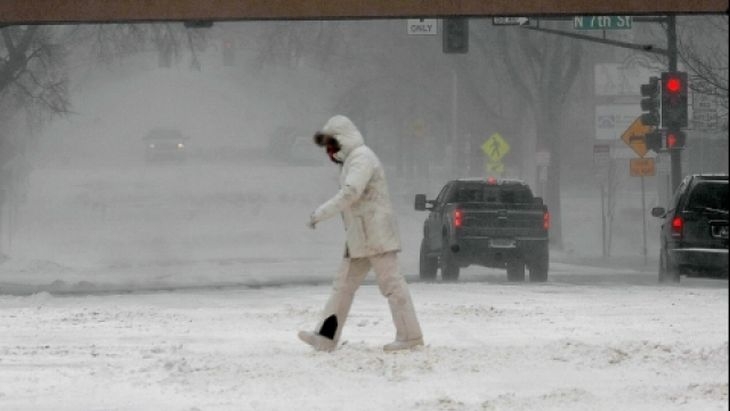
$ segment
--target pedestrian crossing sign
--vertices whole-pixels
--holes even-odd
[[[502,136],[498,133],[494,133],[485,141],[481,147],[483,151],[487,156],[491,162],[495,163],[499,163],[502,158],[510,151],[510,146]]]

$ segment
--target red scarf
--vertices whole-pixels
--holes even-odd
[[[340,151],[336,146],[329,144],[326,147],[326,151],[331,161],[337,164],[342,164],[342,162],[334,157],[335,154]]]

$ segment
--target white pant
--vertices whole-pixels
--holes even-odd
[[[376,280],[382,295],[388,299],[392,317],[396,330],[396,341],[407,341],[422,338],[421,328],[417,319],[407,284],[399,271],[396,251],[373,256],[361,258],[344,258],[333,284],[333,291],[325,307],[322,318],[315,332],[322,334],[323,323],[334,315],[337,324],[333,339],[336,345],[340,337],[342,329],[349,312],[355,293],[372,267],[376,275]]]

